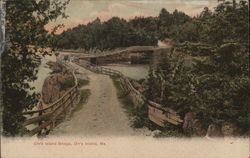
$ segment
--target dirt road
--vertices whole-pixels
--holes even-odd
[[[114,86],[112,81],[109,76],[94,73],[87,70],[73,63],[71,65],[78,69],[79,72],[84,74],[89,77],[90,83],[86,88],[91,90],[91,94],[87,102],[80,111],[75,113],[71,119],[64,122],[60,124],[51,132],[50,136],[58,136],[65,135],[70,136],[70,135],[74,136],[78,135],[85,136],[128,136],[151,135],[151,132],[146,129],[141,129],[136,131],[130,127],[130,123],[121,104],[117,98],[116,89]]]

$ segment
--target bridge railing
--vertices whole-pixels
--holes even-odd
[[[162,47],[152,46],[133,46],[124,48],[119,48],[112,50],[107,50],[102,52],[94,53],[87,53],[81,52],[74,50],[57,50],[63,52],[68,52],[79,53],[78,56],[82,56],[84,58],[89,58],[102,57],[109,56],[117,54],[124,53],[130,51],[135,51],[133,52],[142,51],[147,51],[160,49]]]
[[[49,105],[45,108],[37,110],[29,111],[23,113],[24,116],[30,116],[35,115],[37,116],[27,119],[24,123],[23,121],[22,125],[24,128],[32,124],[39,125],[25,134],[32,136],[39,133],[42,133],[43,131],[48,132],[48,131],[53,129],[55,126],[56,121],[61,118],[66,116],[66,115],[69,111],[69,109],[73,107],[73,103],[77,97],[78,93],[78,89],[77,87],[78,83],[74,71],[72,71],[73,77],[74,75],[75,85],[71,88],[63,95],[57,100],[53,103]],[[66,64],[60,61],[56,61],[65,66],[66,66]],[[42,104],[41,101],[40,104]]]
[[[173,110],[169,108],[164,107],[161,105],[152,101],[147,100],[146,97],[137,90],[134,87],[129,79],[119,71],[108,68],[103,67],[88,63],[83,63],[85,64],[76,63],[79,65],[94,72],[99,73],[105,74],[107,75],[119,77],[119,79],[123,88],[124,89],[129,92],[133,102],[136,106],[141,106],[145,103],[148,107],[148,115],[149,119],[158,125],[164,127],[166,122],[168,122],[172,124],[177,125],[181,124],[183,122],[178,114]]]

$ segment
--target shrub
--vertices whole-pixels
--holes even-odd
[[[89,80],[82,79],[78,79],[78,87],[81,88],[81,87],[89,84]]]
[[[72,115],[77,111],[81,110],[83,106],[87,101],[91,93],[89,89],[82,89],[84,90],[80,90],[79,93],[80,97],[80,101],[79,102],[76,106],[72,111],[70,116],[74,116]]]
[[[75,83],[74,78],[69,78],[71,79],[66,80],[62,83],[61,84],[61,89],[64,90],[71,88],[75,85]]]

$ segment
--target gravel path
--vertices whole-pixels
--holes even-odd
[[[71,136],[69,135],[77,136],[75,135],[88,136],[140,136],[144,135],[149,136],[153,133],[148,130],[143,128],[138,130],[134,130],[134,129],[130,127],[130,123],[121,104],[117,98],[116,89],[112,81],[109,76],[94,73],[87,70],[73,63],[70,64],[79,70],[79,72],[83,74],[89,76],[90,84],[84,88],[91,89],[91,94],[87,102],[80,111],[76,112],[70,120],[67,120],[57,126],[50,134],[52,136],[59,136],[64,135]]]

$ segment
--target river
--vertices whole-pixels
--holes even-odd
[[[136,65],[120,64],[109,64],[102,67],[104,67],[109,68],[120,71],[121,72],[126,76],[133,79],[137,80],[144,79],[148,77],[149,69],[149,65]]]
[[[43,84],[45,80],[49,75],[50,77],[50,72],[52,72],[51,68],[50,70],[47,64],[45,64],[49,61],[54,61],[54,62],[56,61],[56,57],[54,55],[50,56],[46,55],[48,56],[42,57],[40,66],[39,66],[38,70],[37,79],[35,81],[31,82],[29,82],[29,85],[33,87],[35,87],[35,89],[29,92],[33,92],[40,93],[41,95],[42,91]],[[38,126],[34,124],[32,124],[25,127],[29,130],[31,130]],[[31,116],[27,116],[27,118],[35,117],[39,115],[35,114]],[[32,110],[37,110],[39,109],[35,106]]]
[[[48,66],[46,63],[49,61],[54,61],[55,63],[56,59],[56,58],[53,54],[52,56],[48,56],[42,57],[37,76],[37,80],[34,81],[29,83],[31,87],[32,86],[35,87],[34,91],[38,93],[41,93],[42,91],[43,84],[45,80],[49,75],[50,77],[50,73],[52,72],[51,68],[50,70]]]

